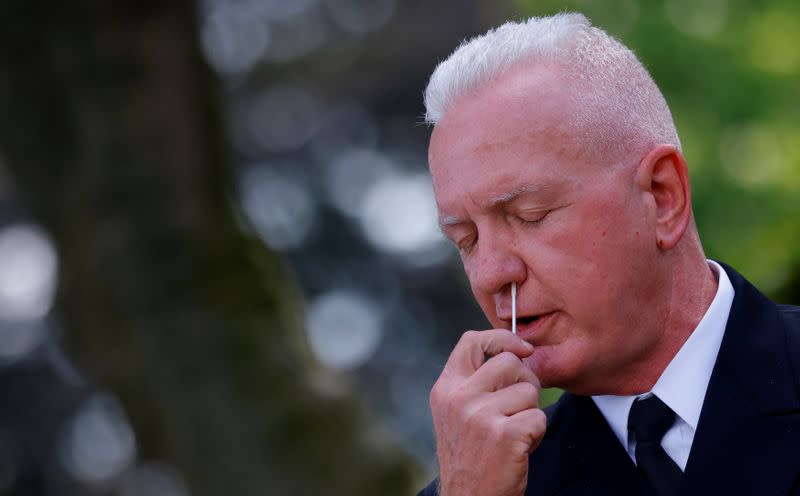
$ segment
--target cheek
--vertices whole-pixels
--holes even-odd
[[[587,304],[581,306],[595,316],[610,323],[616,321],[624,321],[639,312],[647,297],[647,290],[642,284],[642,276],[653,270],[651,254],[647,247],[647,227],[635,216],[621,209],[615,212],[615,217],[602,217],[592,226],[587,226],[583,231],[583,240],[574,240],[576,248],[575,256],[572,261],[578,269],[574,275],[579,282],[577,291]]]
[[[585,258],[603,261],[603,265],[614,264],[631,258],[640,247],[645,235],[643,231],[647,228],[635,204],[627,196],[622,198],[610,194],[607,196],[599,195],[586,201],[577,211],[574,225],[568,231],[563,242],[575,244],[576,249],[581,251]]]
[[[572,212],[572,216],[561,225],[557,226],[539,244],[535,255],[536,263],[546,276],[551,287],[562,289],[562,299],[580,301],[579,308],[597,312],[598,308],[610,305],[626,287],[632,269],[631,260],[638,257],[642,234],[629,215],[625,215],[624,210],[610,202],[597,202]]]

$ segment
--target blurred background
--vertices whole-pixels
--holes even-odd
[[[457,256],[439,234],[425,157],[430,128],[422,124],[422,92],[432,68],[463,40],[511,18],[579,10],[634,49],[662,87],[674,113],[691,171],[696,215],[708,255],[729,262],[777,301],[800,303],[800,4],[792,0],[604,0],[439,0],[176,0],[172,2],[117,0],[52,3],[5,0],[0,23],[0,495],[87,495],[412,494],[437,472],[427,394],[462,331],[487,325],[472,299]]]

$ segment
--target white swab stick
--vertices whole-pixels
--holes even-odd
[[[516,286],[516,282],[512,282],[511,290],[512,310],[512,333],[516,335],[516,291],[517,287]]]

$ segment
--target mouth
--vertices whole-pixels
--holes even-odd
[[[518,317],[517,320],[517,324],[518,326],[523,325],[528,325],[539,320],[542,317],[539,315],[533,315],[535,316],[522,317]]]
[[[526,339],[534,336],[547,323],[554,314],[554,312],[540,314],[523,316],[517,316],[517,333],[521,338]],[[511,330],[511,319],[503,319],[506,324],[507,322],[507,328]]]

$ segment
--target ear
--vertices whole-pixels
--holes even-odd
[[[642,191],[650,197],[648,203],[654,206],[655,241],[661,250],[668,250],[674,247],[683,236],[691,220],[692,214],[690,188],[688,170],[685,159],[680,152],[672,145],[658,145],[645,156],[640,163],[636,173],[635,181]]]

